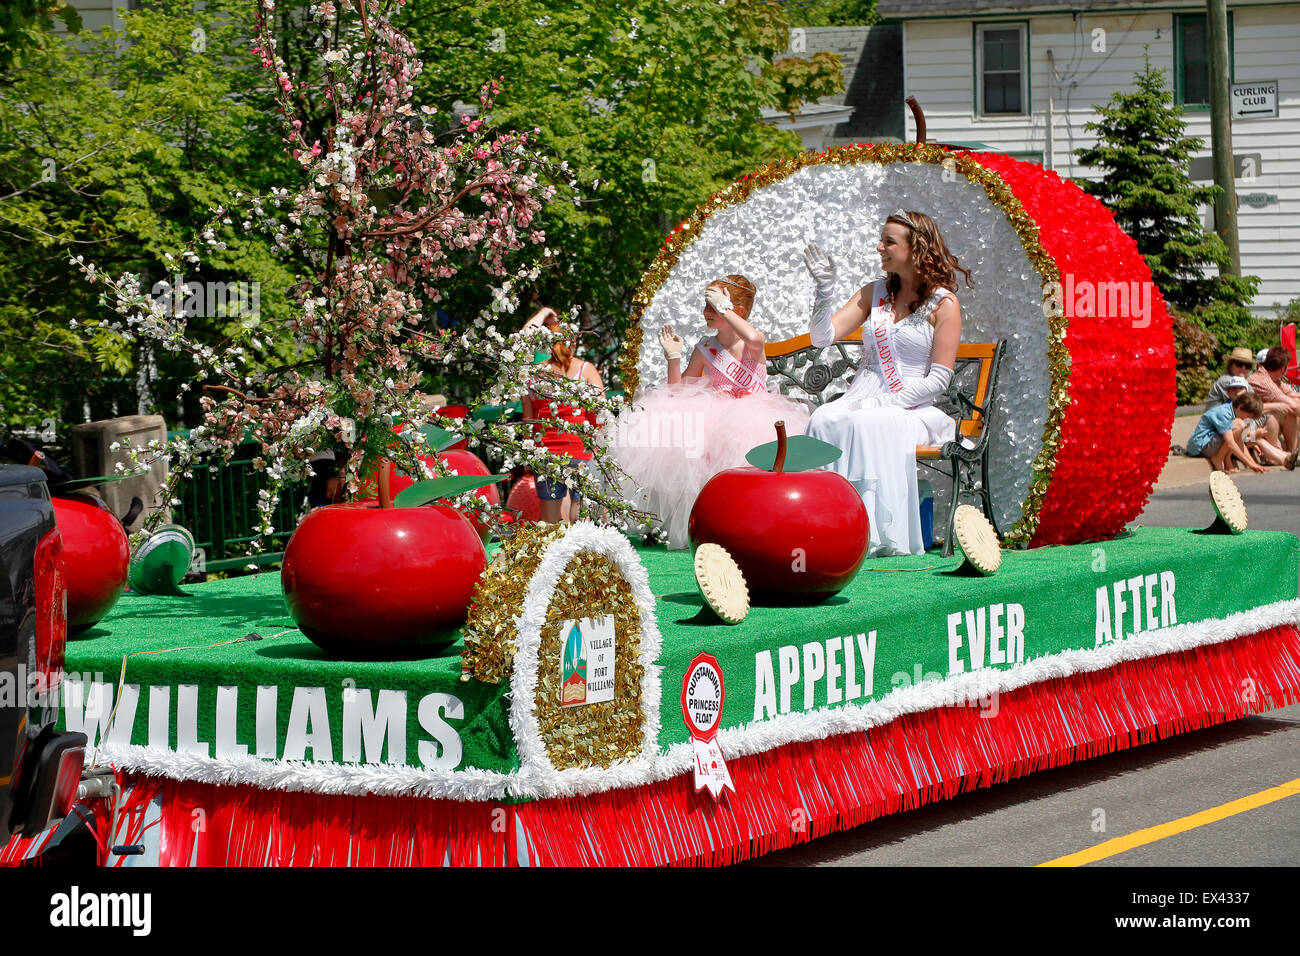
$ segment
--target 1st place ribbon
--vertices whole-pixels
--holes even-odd
[[[735,790],[720,747],[716,739],[725,698],[725,686],[719,663],[712,655],[701,653],[694,658],[685,674],[681,699],[684,720],[691,734],[694,754],[694,786],[696,792],[707,787],[714,798],[718,799],[724,787]]]

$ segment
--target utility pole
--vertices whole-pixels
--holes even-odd
[[[1232,141],[1228,37],[1226,0],[1207,0],[1207,37],[1209,49],[1211,130],[1214,181],[1221,191],[1215,200],[1215,230],[1229,249],[1232,275],[1241,275],[1234,162]]]

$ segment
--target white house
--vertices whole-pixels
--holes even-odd
[[[1092,172],[1077,161],[1075,150],[1095,144],[1095,137],[1083,128],[1116,91],[1134,89],[1134,75],[1143,69],[1143,50],[1148,44],[1153,65],[1165,69],[1190,134],[1203,138],[1206,148],[1191,168],[1194,180],[1211,181],[1205,0],[1127,0],[1123,2],[1064,0],[879,0],[878,13],[903,27],[904,89],[922,104],[931,142],[982,142],[996,150],[1039,163],[1067,177],[1088,177]],[[1239,234],[1242,271],[1262,278],[1253,309],[1261,315],[1274,315],[1273,305],[1300,298],[1300,3],[1241,0],[1229,3],[1231,73],[1234,83],[1276,82],[1277,117],[1233,119],[1232,133],[1239,200]],[[908,139],[916,135],[908,119]]]
[[[69,0],[69,5],[76,10],[82,20],[83,28],[97,32],[105,26],[120,30],[123,26],[120,14],[125,11],[137,9],[142,5],[138,0]]]

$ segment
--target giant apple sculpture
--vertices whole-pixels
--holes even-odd
[[[397,658],[429,653],[454,642],[487,559],[481,539],[469,521],[453,507],[426,502],[470,490],[489,479],[462,476],[419,483],[403,493],[412,507],[395,507],[381,468],[380,503],[356,502],[327,506],[313,511],[299,524],[286,547],[281,574],[282,586],[290,612],[303,634],[331,655],[348,658]]]
[[[815,469],[839,456],[839,450],[806,436],[786,437],[784,423],[777,422],[771,467],[749,466],[724,470],[710,478],[697,497],[689,518],[688,531],[693,547],[712,542],[725,548],[740,567],[752,596],[769,599],[821,599],[835,594],[853,580],[865,558],[869,545],[868,517],[859,493],[847,479],[833,472]],[[831,457],[807,458],[795,468],[786,469],[788,442],[833,450]],[[754,462],[765,445],[748,456]]]
[[[1115,535],[1139,514],[1167,456],[1175,402],[1173,337],[1170,319],[1144,259],[1104,206],[1055,172],[1004,155],[951,150],[931,144],[839,147],[766,166],[709,198],[669,236],[634,297],[632,334],[626,336],[619,367],[628,390],[663,379],[663,364],[656,336],[669,323],[688,340],[700,333],[698,291],[719,276],[736,271],[737,248],[743,248],[744,271],[759,285],[754,318],[770,344],[807,334],[814,290],[799,254],[807,242],[816,241],[838,263],[838,304],[878,275],[880,259],[875,249],[886,216],[898,209],[923,211],[935,219],[949,248],[972,273],[972,286],[958,282],[963,342],[1008,341],[994,405],[990,459],[993,506],[1008,543],[1022,545],[1072,543]],[[806,354],[818,366],[810,377],[820,385],[831,379],[830,365],[856,366],[862,347],[853,342]],[[1115,409],[1129,409],[1120,453],[1115,446]],[[768,382],[803,397],[796,383],[774,372]],[[848,383],[827,388],[820,398],[834,398]]]
[[[67,589],[67,623],[70,636],[82,633],[102,619],[117,602],[127,581],[130,552],[129,543],[121,522],[102,500],[89,494],[61,494],[52,497],[57,526],[62,537]]]

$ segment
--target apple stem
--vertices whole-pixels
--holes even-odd
[[[379,499],[380,507],[390,509],[394,507],[390,487],[391,464],[386,460],[381,460],[378,475]]]
[[[784,465],[787,452],[787,439],[785,425],[784,421],[776,421],[775,426],[777,437],[777,449],[773,469],[774,472],[779,473],[783,472]]]

